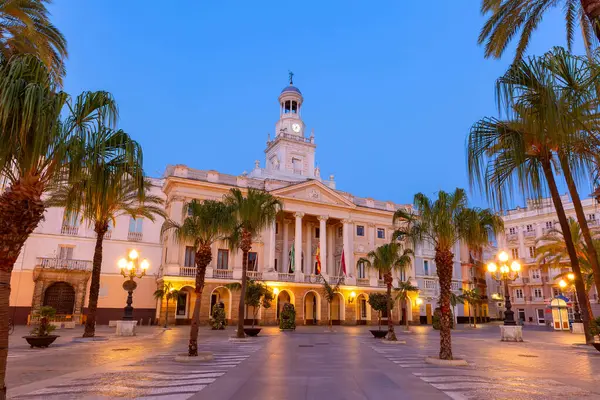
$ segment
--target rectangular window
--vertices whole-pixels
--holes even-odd
[[[192,246],[186,246],[185,251],[184,266],[187,267],[194,267],[195,265],[195,248]]]
[[[518,318],[521,323],[524,323],[526,317],[524,309],[518,309]]]
[[[74,212],[65,212],[63,221],[63,225],[73,227],[78,227],[79,225],[79,221],[80,219],[78,213]]]
[[[519,258],[519,255],[518,248],[514,248],[512,249],[511,250],[511,254],[513,259],[515,259],[515,260]]]
[[[248,261],[247,270],[250,271],[257,271],[257,263],[258,259],[257,254],[256,252],[249,252],[248,255]]]
[[[276,235],[279,234],[279,223],[275,223],[275,233]]]
[[[525,298],[523,296],[523,290],[521,289],[515,289],[515,296],[517,299],[521,299]]]
[[[315,238],[319,239],[320,237],[320,228],[316,227],[315,230]]]
[[[338,237],[341,237],[339,238],[343,237],[343,226],[339,226],[341,227],[338,227]]]
[[[361,298],[361,308],[360,306],[361,312],[361,319],[366,319],[367,317],[367,302],[365,298]]]
[[[540,288],[535,288],[534,291],[534,297],[537,298],[541,298],[543,297],[542,293],[542,289]]]
[[[357,266],[357,270],[358,278],[364,279],[366,276],[365,266],[363,262],[358,262]]]
[[[424,260],[423,263],[423,267],[424,275],[428,276],[429,274],[429,262],[428,260]]]
[[[69,260],[73,259],[73,254],[74,246],[60,245],[59,248],[59,253],[58,258],[64,260]]]
[[[595,214],[588,214],[588,220],[591,221],[595,221],[596,218],[594,217],[596,217]]]
[[[385,229],[381,228],[377,228],[377,238],[380,239],[385,239]]]
[[[129,228],[129,232],[132,233],[142,233],[143,227],[143,217],[139,217],[141,218],[130,218]]]
[[[187,292],[183,291],[180,291],[179,294],[177,301],[176,311],[176,315],[179,316],[184,316],[186,315],[187,297]]]
[[[531,275],[532,279],[540,279],[541,275],[540,274],[540,270],[538,269],[531,269]]]
[[[552,221],[546,221],[545,224],[546,229],[550,229],[553,228],[554,225]]]
[[[529,249],[529,254],[530,258],[535,258],[536,256],[536,247],[534,246],[530,246]]]
[[[511,227],[510,229],[509,227],[509,234],[516,234],[516,229],[515,227]]]
[[[227,270],[229,266],[228,262],[229,250],[223,249],[218,249],[217,260],[217,269],[220,269]]]
[[[529,232],[533,232],[533,225],[531,224],[527,224],[526,227],[526,231]]]
[[[560,295],[561,293],[560,289],[556,287],[553,287],[552,290],[553,293],[553,297],[556,297]]]
[[[356,235],[359,236],[364,236],[364,226],[360,225],[357,225],[356,228]]]
[[[293,171],[295,175],[296,174],[301,175],[302,173],[302,160],[298,158],[292,158]]]
[[[405,282],[406,280],[406,272],[405,270],[401,270],[400,273],[400,278],[399,276],[400,281]]]

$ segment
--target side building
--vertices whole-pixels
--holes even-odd
[[[509,284],[512,307],[516,318],[526,324],[541,325],[553,325],[561,329],[569,329],[563,324],[552,324],[557,318],[557,309],[550,304],[553,299],[559,298],[558,303],[563,305],[569,320],[573,320],[573,294],[569,291],[563,292],[559,286],[559,274],[570,271],[570,263],[567,257],[559,268],[551,268],[545,265],[543,260],[538,260],[538,247],[545,242],[540,239],[552,230],[561,230],[553,204],[550,198],[536,200],[528,200],[525,208],[518,207],[508,211],[503,216],[506,231],[498,237],[498,247],[508,252],[513,259],[518,259],[523,266],[519,278]],[[488,295],[490,299],[490,314],[495,318],[502,319],[504,311],[504,286],[490,279],[488,273]],[[600,232],[598,205],[597,200],[589,198],[582,201],[588,224],[593,234]],[[594,315],[600,315],[600,307],[598,307],[598,294],[593,287],[588,294]],[[576,218],[573,204],[565,194],[561,199],[568,217]]]

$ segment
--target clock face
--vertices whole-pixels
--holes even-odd
[[[292,130],[297,133],[300,132],[300,125],[296,123],[295,122],[292,126]]]

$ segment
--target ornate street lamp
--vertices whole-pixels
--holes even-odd
[[[574,301],[574,323],[582,323],[582,322],[577,295],[575,288],[575,275],[572,273],[568,273],[567,276],[568,282],[563,279],[560,280],[559,283],[560,288],[563,289],[568,286],[572,293]]]
[[[133,291],[137,288],[137,283],[133,280],[136,278],[142,278],[145,274],[150,265],[148,260],[144,259],[140,261],[139,254],[134,248],[128,254],[127,258],[121,258],[118,262],[118,266],[122,275],[127,279],[123,284],[123,288],[128,292],[127,303],[126,307],[124,309],[124,314],[122,320],[133,321],[133,313],[132,300]]]
[[[508,264],[509,260],[509,256],[504,250],[497,254],[497,258],[500,264],[500,268],[495,262],[488,263],[487,268],[493,279],[504,282],[505,298],[505,311],[504,326],[515,326],[516,322],[514,318],[514,314],[510,300],[510,295],[508,283],[516,280],[519,276],[519,271],[521,270],[521,266],[519,262],[515,260]]]

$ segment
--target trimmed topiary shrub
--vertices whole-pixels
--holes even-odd
[[[291,330],[295,330],[296,326],[295,322],[296,314],[295,310],[293,305],[289,303],[285,303],[282,308],[280,313],[279,324],[280,329]]]
[[[211,325],[213,330],[224,330],[227,324],[226,316],[223,303],[219,302],[213,306],[212,313]]]

